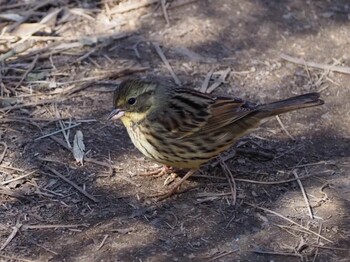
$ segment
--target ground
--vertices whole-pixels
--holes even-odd
[[[22,1],[0,0],[0,59],[1,63],[0,86],[0,260],[5,261],[350,261],[350,179],[350,6],[347,0],[289,1],[239,0],[107,1]],[[171,77],[170,66],[183,87],[200,88],[209,72],[214,72],[209,83],[221,82],[212,95],[225,95],[262,103],[318,90],[326,104],[322,106],[281,115],[281,124],[274,118],[252,134],[239,141],[232,149],[221,156],[234,178],[236,189],[231,191],[228,174],[215,159],[182,185],[184,192],[159,202],[149,197],[152,193],[165,190],[171,185],[163,185],[168,176],[158,178],[144,177],[138,174],[159,167],[135,149],[122,125],[105,121],[112,108],[112,92],[121,80],[133,76]],[[67,147],[67,140],[71,145],[78,129],[83,133],[86,155],[81,165]],[[228,74],[224,80],[216,78],[226,70]],[[164,54],[168,67],[161,58],[160,53]]]

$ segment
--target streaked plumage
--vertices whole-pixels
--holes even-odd
[[[264,105],[258,105],[239,99],[227,97],[213,97],[191,89],[179,88],[162,82],[134,79],[123,81],[115,91],[113,101],[115,109],[108,118],[115,120],[120,118],[125,126],[134,145],[146,156],[162,164],[175,167],[196,169],[230,147],[239,138],[260,125],[262,121],[272,116],[294,110],[324,104],[317,93],[311,93],[268,104]]]

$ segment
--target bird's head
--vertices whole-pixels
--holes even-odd
[[[157,84],[152,82],[138,79],[131,79],[124,81],[118,86],[114,92],[113,103],[114,109],[108,117],[108,120],[114,121],[118,119],[122,120],[125,125],[128,121],[137,122],[142,120],[155,105],[155,99]]]

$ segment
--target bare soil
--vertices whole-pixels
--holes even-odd
[[[325,1],[229,0],[165,1],[168,24],[160,1],[123,1],[22,1],[0,0],[0,53],[9,57],[1,57],[0,92],[0,261],[294,261],[350,261],[350,72],[337,72],[340,67],[350,71],[350,6],[347,0]],[[228,180],[222,168],[214,161],[201,169],[198,174],[184,183],[182,193],[160,202],[148,197],[153,193],[166,190],[173,184],[164,185],[165,177],[155,178],[138,176],[144,172],[157,168],[157,164],[144,158],[134,147],[122,125],[109,123],[105,120],[112,107],[112,92],[121,80],[134,75],[172,77],[154,47],[154,43],[158,44],[182,85],[191,88],[200,87],[208,73],[230,70],[229,74],[212,95],[227,95],[261,103],[319,90],[326,105],[280,116],[284,129],[274,118],[222,156],[235,178],[237,199],[234,206]],[[82,131],[87,152],[82,165],[75,161],[62,132],[41,138],[71,124],[80,124],[70,129],[66,139],[72,144],[77,129]],[[21,42],[33,41],[28,49],[10,53]],[[281,58],[281,54],[303,59],[305,63],[297,64]],[[303,197],[298,181],[282,182],[296,177],[300,177],[308,202]],[[308,66],[308,61],[331,66],[330,70]],[[121,9],[136,4],[134,10]],[[209,85],[217,81],[214,76]],[[314,215],[311,219],[308,206]]]

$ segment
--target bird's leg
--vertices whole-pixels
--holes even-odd
[[[184,181],[186,180],[198,170],[196,169],[192,169],[188,171],[185,176],[181,178],[181,180],[176,183],[175,184],[169,191],[161,193],[158,193],[151,196],[152,197],[156,197],[158,201],[164,200],[165,199],[171,196],[176,193],[179,188]]]
[[[163,166],[153,171],[148,172],[144,173],[141,173],[140,176],[151,176],[157,178],[172,172],[172,168],[165,165],[163,165]]]

